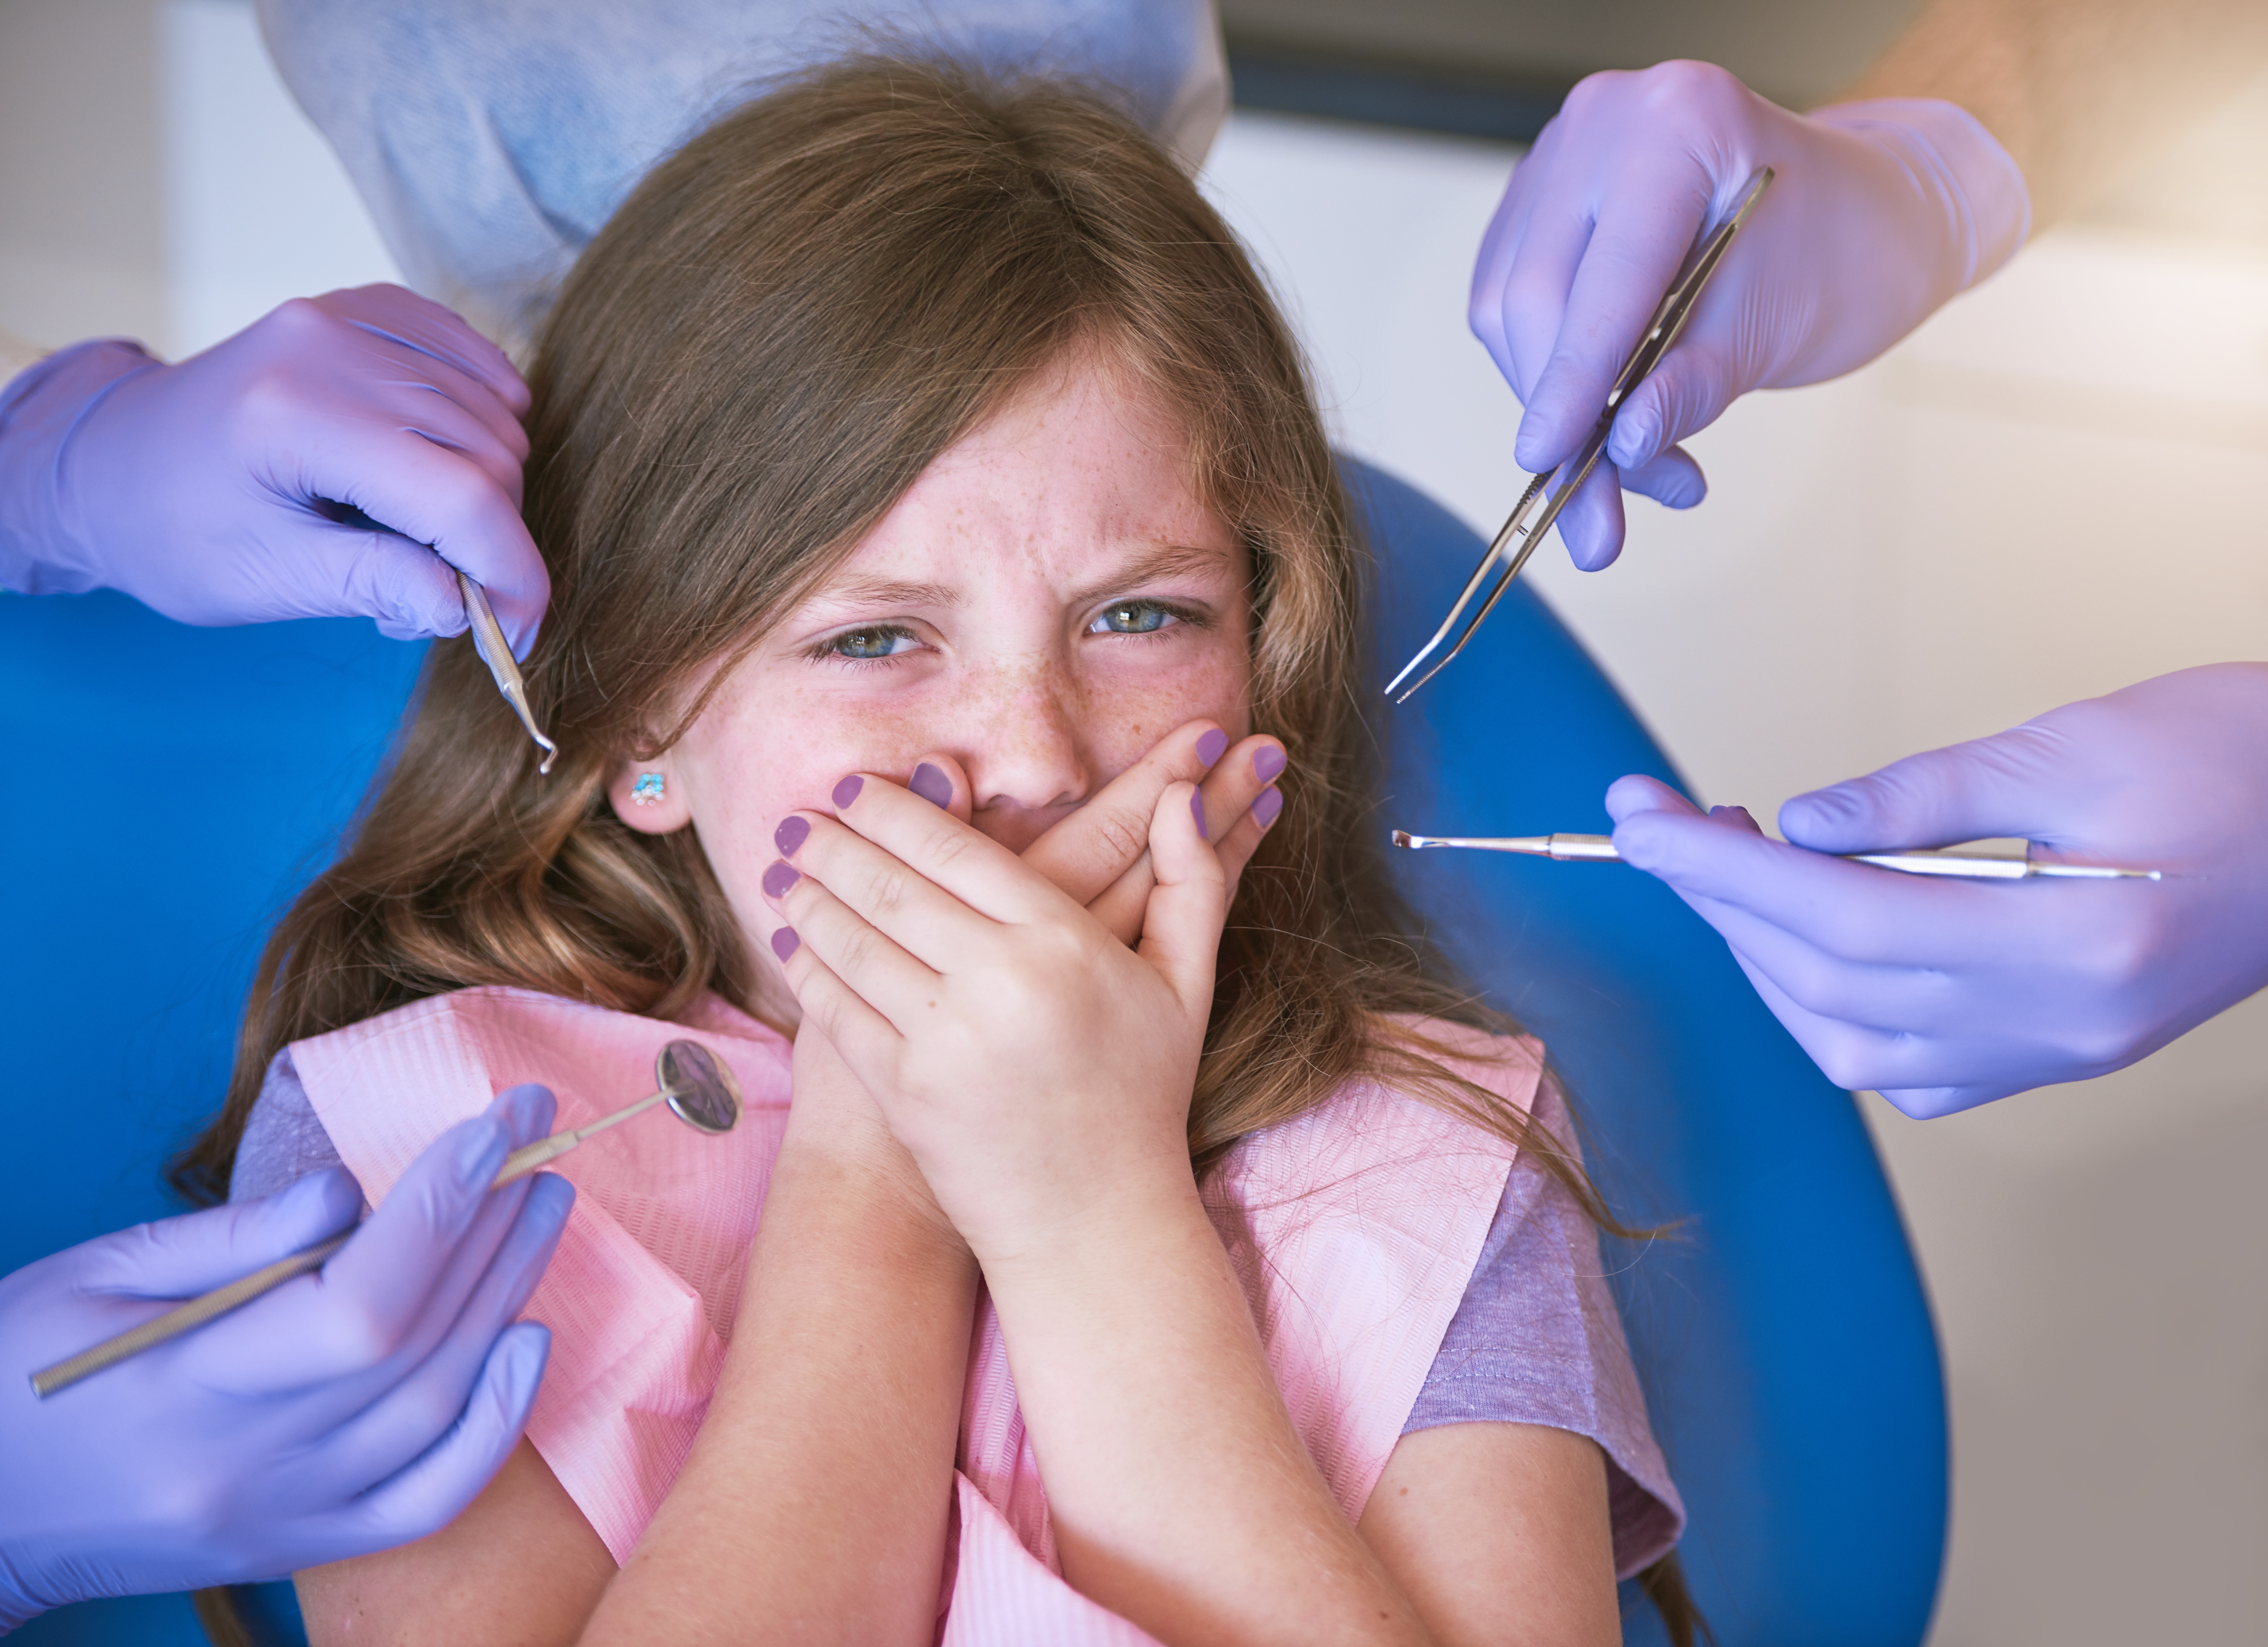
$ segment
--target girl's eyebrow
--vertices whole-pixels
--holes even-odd
[[[1081,607],[1131,586],[1189,573],[1211,572],[1230,561],[1234,552],[1227,548],[1164,544],[1122,565],[1107,577],[1074,592],[1069,604]]]
[[[963,603],[961,590],[943,584],[904,581],[856,575],[820,589],[812,599],[816,602],[851,605],[874,605],[907,607],[955,607]]]

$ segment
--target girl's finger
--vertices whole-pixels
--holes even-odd
[[[1092,912],[1098,899],[1111,898],[1114,915],[1125,916],[1128,923],[1104,915],[1105,923],[1129,945],[1138,936],[1142,908],[1152,883],[1146,864],[1151,822],[1164,789],[1176,782],[1201,782],[1236,763],[1226,733],[1210,720],[1197,720],[1178,728],[1023,850],[1023,861]],[[1121,888],[1131,887],[1130,903]]]
[[[1062,915],[1067,907],[1079,907],[1014,852],[909,790],[869,774],[851,774],[838,783],[832,798],[844,831],[814,831],[798,850],[783,854],[818,876],[868,918],[911,947],[926,940],[900,928],[905,919],[896,907],[902,900],[914,914],[942,922],[956,943],[964,937],[968,910],[997,921],[1020,924]],[[950,922],[914,883],[925,881],[932,894],[941,892],[965,919]],[[920,952],[942,971],[953,950]],[[881,849],[879,855],[863,856],[850,846],[850,835]]]
[[[765,873],[765,894],[777,901],[792,897],[792,889],[806,880],[824,886],[857,916],[927,967],[940,972],[985,943],[997,923],[927,879],[887,849],[834,820],[796,812],[783,821],[774,836],[783,858]],[[985,839],[931,803],[870,778],[868,788],[891,788],[902,802],[927,814],[930,822],[977,840]]]
[[[1226,873],[1204,830],[1202,794],[1193,784],[1175,784],[1167,790],[1152,820],[1150,852],[1159,882],[1149,900],[1139,952],[1164,977],[1187,1010],[1202,1017],[1211,1007],[1219,940],[1226,911]]]
[[[921,756],[912,768],[906,786],[909,791],[934,804],[963,824],[970,822],[973,813],[973,786],[958,761],[943,752],[929,752]]]
[[[1260,841],[1281,812],[1285,798],[1274,786],[1285,769],[1289,759],[1279,742],[1265,736],[1247,739],[1228,754],[1202,785],[1212,842],[1225,874],[1226,900],[1233,902],[1241,871],[1257,849]]]
[[[773,937],[775,952],[785,964],[793,954],[781,955],[782,934],[792,930],[797,952],[807,949],[837,980],[902,1030],[916,1021],[940,997],[941,981],[937,972],[902,947],[821,881],[783,863],[775,864],[764,879],[764,890],[775,901],[788,925]],[[924,884],[929,897],[942,896]],[[909,880],[917,880],[901,868],[898,872]],[[982,922],[963,910],[964,920]]]
[[[842,982],[802,941],[799,930],[792,926],[783,926],[774,932],[770,944],[803,1011],[805,1024],[825,1036],[870,1091],[888,1091],[903,1040],[887,1018]]]
[[[1216,849],[1226,872],[1227,894],[1232,903],[1241,871],[1282,808],[1282,796],[1270,787],[1284,769],[1286,758],[1280,744],[1272,738],[1256,735],[1227,750],[1200,782]],[[1088,902],[1088,912],[1130,947],[1138,941],[1151,890],[1156,884],[1147,849],[1148,819],[1156,812],[1154,798],[1144,820],[1144,850],[1111,886]],[[1222,820],[1233,820],[1224,832]]]

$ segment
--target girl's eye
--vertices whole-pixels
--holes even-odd
[[[913,648],[917,639],[910,630],[896,626],[878,626],[851,630],[836,636],[824,644],[828,655],[855,660],[881,659]]]
[[[1153,602],[1127,601],[1114,604],[1105,608],[1088,627],[1089,634],[1147,634],[1155,632],[1179,620],[1179,614]]]

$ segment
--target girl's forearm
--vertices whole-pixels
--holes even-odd
[[[583,1638],[587,1643],[856,1641],[927,1645],[933,1636],[976,1275],[964,1247],[909,1190],[906,1175],[879,1150],[800,1136],[792,1120],[770,1188],[726,1364],[691,1457],[636,1554],[608,1588]]]
[[[1428,1638],[1413,1609],[1342,1513],[1285,1410],[1240,1283],[1192,1186],[1122,1217],[1095,1219],[986,1273],[1046,1489],[1065,1575],[1080,1591],[1169,1643],[1421,1643]]]

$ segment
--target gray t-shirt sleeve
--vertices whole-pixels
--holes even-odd
[[[277,1191],[309,1173],[342,1163],[298,1077],[288,1047],[272,1059],[239,1144],[231,1181],[230,1200],[233,1202],[256,1199]]]
[[[1402,1433],[1476,1421],[1526,1423],[1568,1430],[1592,1438],[1607,1456],[1617,1574],[1625,1577],[1649,1565],[1675,1545],[1683,1523],[1664,1460],[1653,1434],[1615,1302],[1603,1273],[1596,1231],[1564,1187],[1523,1155],[1514,1165],[1473,1274]],[[1548,1076],[1536,1097],[1534,1117],[1557,1139],[1572,1142],[1565,1099]]]

